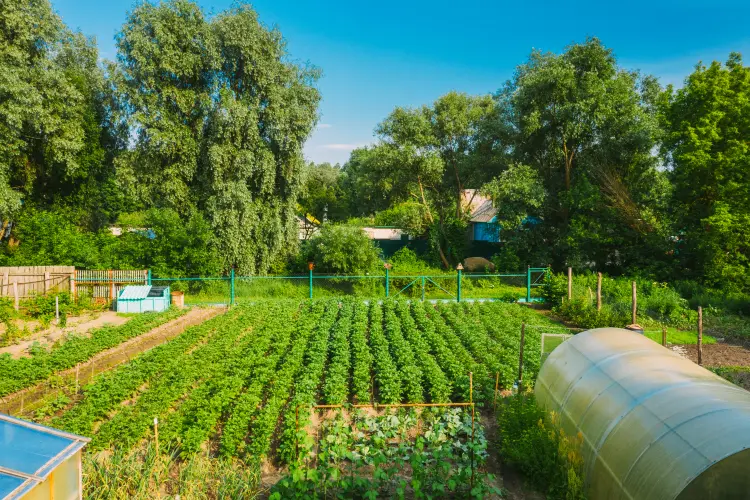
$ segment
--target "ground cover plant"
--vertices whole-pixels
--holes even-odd
[[[88,458],[86,468],[89,488],[121,489],[104,471],[147,458],[158,465],[148,481],[123,487],[133,496],[149,496],[157,486],[167,488],[169,494],[182,494],[187,484],[170,478],[199,466],[214,470],[238,462],[261,477],[260,470],[301,466],[300,458],[320,442],[304,429],[323,427],[311,408],[315,404],[464,402],[473,399],[479,411],[490,408],[497,375],[502,389],[511,389],[517,376],[521,322],[527,322],[524,356],[525,379],[532,381],[539,366],[541,332],[558,332],[560,327],[524,306],[502,303],[428,303],[399,301],[369,302],[351,300],[271,301],[237,306],[104,373],[68,397],[54,400],[33,415],[38,421],[93,438],[87,450],[99,459]],[[465,440],[465,413],[433,412],[430,421],[453,428],[448,434],[462,443],[445,460],[461,463],[468,446],[486,447],[482,438],[471,444]],[[385,471],[418,450],[425,466],[438,467],[444,452],[434,448],[434,434],[422,434],[422,439],[402,443],[404,455],[387,455],[390,462]],[[471,492],[464,472],[456,473],[439,484],[434,473],[406,486],[411,491],[427,488],[431,494],[442,494],[438,490]],[[358,485],[359,491],[379,491],[382,496],[403,487],[401,475],[392,475]],[[158,423],[161,458],[154,459],[154,418]],[[307,488],[318,464],[306,469],[305,482],[289,488]],[[477,471],[482,471],[482,452],[475,452]],[[225,465],[196,462],[196,455]],[[473,394],[470,390],[469,373],[473,373]],[[333,479],[317,476],[322,485]],[[330,431],[336,420],[324,423]],[[399,419],[417,418],[403,414]]]

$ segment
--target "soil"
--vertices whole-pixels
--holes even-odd
[[[742,345],[737,345],[729,343],[717,342],[716,344],[706,345],[703,346],[703,365],[708,367],[731,366],[750,366],[750,351]],[[698,361],[697,345],[675,345],[670,347],[674,351],[686,358],[697,363]]]
[[[68,380],[69,384],[55,384],[58,388],[51,388],[48,382],[44,381],[36,385],[5,397],[2,406],[7,414],[18,415],[33,408],[35,403],[52,395],[63,393],[65,385],[75,386],[76,376],[81,387],[92,380],[96,375],[109,370],[122,363],[127,362],[142,353],[179,335],[189,327],[203,322],[225,311],[225,308],[213,307],[211,308],[193,308],[185,314],[108,350],[101,352],[77,367],[58,372],[49,378],[62,379]]]
[[[69,317],[66,327],[62,328],[55,326],[36,332],[13,345],[0,348],[0,354],[9,353],[14,358],[29,356],[29,349],[35,344],[43,346],[49,346],[71,334],[87,336],[92,329],[99,328],[106,325],[119,326],[129,321],[130,317],[121,316],[112,310],[79,317]],[[21,331],[24,327],[32,331],[39,326],[39,321],[26,321],[20,320],[17,325]]]

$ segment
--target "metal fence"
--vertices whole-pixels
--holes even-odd
[[[283,298],[309,299],[351,295],[366,298],[402,297],[418,300],[498,300],[512,302],[538,302],[542,300],[539,291],[549,270],[545,268],[529,268],[525,272],[501,274],[465,273],[460,270],[455,273],[431,275],[400,275],[391,273],[387,268],[382,275],[334,275],[316,274],[311,271],[303,275],[267,276],[241,276],[231,272],[228,276],[220,277],[185,278],[151,277],[149,283],[170,287],[174,291],[185,292],[185,304],[233,304],[250,300]]]

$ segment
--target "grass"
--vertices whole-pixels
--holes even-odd
[[[697,344],[697,332],[680,330],[674,327],[667,327],[667,343],[675,345],[679,344],[692,345]],[[659,343],[662,341],[662,332],[660,328],[646,328],[644,332],[647,337]],[[703,345],[716,344],[716,338],[712,336],[704,334],[703,337]]]

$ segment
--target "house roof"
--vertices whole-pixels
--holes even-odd
[[[497,214],[497,210],[493,205],[492,201],[489,197],[483,196],[475,189],[465,189],[462,194],[462,202],[470,213],[470,222],[486,223],[493,222],[493,220]]]

